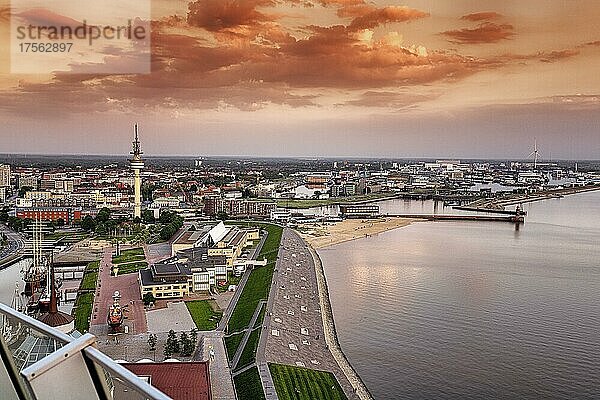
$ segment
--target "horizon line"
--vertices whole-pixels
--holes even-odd
[[[263,159],[324,159],[345,160],[349,159],[358,160],[457,160],[482,160],[505,161],[528,161],[530,158],[490,157],[432,156],[399,156],[395,157],[389,156],[336,156],[332,155],[324,156],[312,156],[308,155],[298,156],[238,155],[198,155],[166,154],[164,155],[147,155],[145,159],[160,158],[188,158],[197,160],[204,158],[218,159],[221,158],[240,158]],[[128,158],[128,155],[122,154],[115,154],[99,153],[95,154],[83,153],[26,153],[16,152],[14,153],[0,153],[0,157],[4,158],[13,156],[20,157],[102,157]],[[600,162],[600,159],[581,159],[555,158],[550,160],[544,159],[540,160],[542,164],[554,162]]]

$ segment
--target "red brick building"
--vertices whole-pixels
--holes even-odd
[[[72,224],[73,222],[81,220],[82,212],[81,208],[52,207],[46,207],[42,208],[21,208],[16,210],[16,217],[22,219],[39,219],[43,221],[57,221],[61,219],[67,224]]]

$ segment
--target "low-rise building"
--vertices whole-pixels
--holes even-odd
[[[142,297],[147,293],[152,293],[156,299],[176,298],[180,298],[190,293],[192,273],[187,264],[177,262],[170,259],[163,262],[157,263],[146,269],[139,272],[139,280],[141,288]]]
[[[357,204],[353,205],[340,205],[340,210],[342,217],[347,218],[368,218],[377,217],[379,214],[379,206],[374,204]]]
[[[44,221],[55,221],[62,220],[67,224],[72,224],[73,222],[81,220],[82,216],[82,208],[58,207],[31,207],[29,208],[17,208],[16,213],[16,217],[22,219],[38,219]]]

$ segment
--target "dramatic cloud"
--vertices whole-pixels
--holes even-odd
[[[510,39],[515,35],[514,28],[511,24],[498,24],[490,22],[485,22],[478,25],[474,28],[466,28],[442,32],[442,34],[448,37],[450,42],[461,44],[474,44],[495,43],[504,40]]]
[[[210,31],[219,31],[225,29],[248,25],[256,25],[265,22],[272,21],[276,18],[260,12],[255,9],[260,6],[272,6],[276,4],[273,0],[197,0],[189,4],[188,22],[190,25],[206,29]]]
[[[480,21],[487,21],[500,18],[502,17],[502,15],[496,12],[477,12],[479,13],[474,13],[465,15],[460,19],[465,20],[477,22]]]
[[[405,22],[422,18],[429,16],[428,13],[406,7],[394,6],[388,6],[390,7],[378,8],[367,8],[363,10],[363,14],[353,19],[349,27],[350,30],[369,29],[375,28],[380,25],[397,22]]]

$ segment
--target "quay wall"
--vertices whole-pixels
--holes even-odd
[[[322,263],[320,258],[314,249],[309,244],[309,248],[314,261],[320,303],[326,344],[338,365],[352,386],[357,396],[362,400],[374,400],[368,389],[350,363],[340,346],[338,339],[330,301],[327,283]]]

